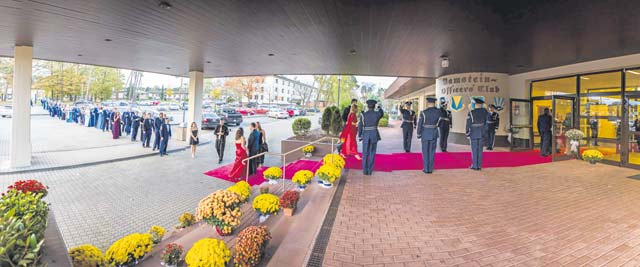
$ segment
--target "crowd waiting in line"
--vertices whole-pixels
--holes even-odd
[[[99,105],[92,107],[79,107],[45,99],[40,99],[42,108],[48,112],[50,116],[67,122],[95,128],[104,132],[111,132],[113,139],[118,139],[123,135],[130,136],[132,142],[136,142],[138,138],[138,132],[140,132],[140,139],[143,147],[151,147],[151,141],[153,137],[153,151],[159,150],[160,156],[167,155],[168,142],[171,136],[171,127],[169,123],[169,118],[162,113],[155,117],[151,113],[144,112],[140,115],[138,111],[132,111],[129,109],[121,113],[117,108],[110,109]]]

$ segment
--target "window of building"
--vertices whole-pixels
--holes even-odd
[[[561,78],[542,81],[534,82],[532,84],[531,96],[534,97],[542,96],[561,95],[575,95],[577,91],[576,88],[576,76],[570,76],[572,77]]]
[[[278,84],[278,79],[275,79],[275,83]]]

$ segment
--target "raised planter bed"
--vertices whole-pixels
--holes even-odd
[[[285,139],[281,141],[281,149],[282,153],[290,152],[295,149],[308,144],[312,142],[321,138],[325,137],[327,136],[322,134],[318,131],[311,131],[313,132],[306,136],[295,136]],[[313,153],[314,156],[323,155],[327,154],[332,153],[330,140],[326,140],[322,142],[314,144],[315,150]],[[305,157],[301,150],[299,153],[292,153],[286,157],[286,164],[296,161]],[[334,140],[334,150],[337,145],[337,140]]]

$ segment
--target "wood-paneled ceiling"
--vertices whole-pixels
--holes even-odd
[[[171,9],[160,8],[160,0],[0,0],[0,55],[12,56],[14,45],[34,45],[34,58],[108,66],[184,76],[189,70],[203,70],[206,77],[275,74],[345,74],[423,77],[433,78],[444,74],[477,71],[507,72],[512,73],[616,55],[640,52],[640,33],[636,32],[638,21],[628,10],[638,10],[639,1],[459,0],[454,1],[432,0],[168,0]],[[450,68],[440,68],[440,57],[445,54],[450,58]]]

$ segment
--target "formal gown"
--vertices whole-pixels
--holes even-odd
[[[348,116],[347,122],[340,135],[340,139],[342,143],[341,150],[341,154],[343,157],[352,156],[358,155],[357,146],[357,139],[356,141],[357,129],[356,116],[354,113],[350,113]]]
[[[113,125],[112,132],[113,139],[117,139],[121,136],[120,125],[121,120],[119,116],[115,116],[114,119]]]
[[[241,177],[246,174],[246,162],[242,161],[247,158],[247,151],[243,148],[241,143],[235,143],[236,147],[236,158],[234,162],[234,164],[229,174],[229,178],[237,180],[240,180]]]

